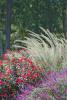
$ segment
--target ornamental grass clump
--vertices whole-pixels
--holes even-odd
[[[23,50],[8,51],[4,54],[3,55],[2,60],[0,60],[0,96],[7,96],[14,95],[18,92],[20,88],[26,84],[34,84],[40,80],[43,75],[43,71],[41,67],[37,65],[35,65],[29,56],[28,51],[27,53],[25,49],[21,49]]]
[[[63,67],[67,66],[67,39],[66,41],[63,37],[59,39],[55,34],[53,34],[47,30],[43,29],[45,28],[40,27],[40,28],[43,33],[39,34],[33,33],[35,32],[28,31],[29,33],[29,37],[25,37],[25,40],[21,41],[23,40],[15,40],[13,47],[18,48],[23,48],[23,47],[29,50],[29,53],[31,57],[34,62],[34,63],[39,64],[39,65],[44,67],[44,69],[49,70],[59,70]],[[18,45],[18,43],[20,43],[23,45]]]

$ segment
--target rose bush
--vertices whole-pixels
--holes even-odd
[[[0,60],[0,96],[4,95],[5,96],[12,95],[18,91],[21,85],[22,86],[24,84],[30,83],[28,84],[35,84],[39,79],[40,81],[40,79],[43,75],[43,71],[42,67],[39,66],[34,64],[30,57],[29,56],[27,51],[25,50],[17,50],[19,51],[15,50],[17,51],[8,51],[4,54],[3,55],[2,60]]]

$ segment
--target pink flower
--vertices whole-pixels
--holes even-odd
[[[4,60],[8,60],[8,56],[5,52],[5,54],[3,54]]]
[[[33,63],[31,59],[27,59],[27,61],[29,64],[30,67],[31,65],[32,67]]]
[[[0,85],[3,85],[3,81],[1,79],[0,81]]]
[[[16,83],[17,84],[19,84],[23,82],[24,81],[20,78],[17,78]]]
[[[2,61],[0,59],[0,66],[2,66]]]
[[[0,78],[3,78],[4,76],[4,74],[0,72]]]
[[[32,79],[36,79],[36,78],[33,74],[31,77]]]
[[[38,69],[35,67],[33,67],[33,71],[36,71]]]
[[[20,75],[24,78],[25,78],[25,74]]]
[[[14,64],[16,59],[14,57],[11,61],[11,63],[13,63]]]
[[[31,75],[31,71],[28,71],[27,76],[30,76]]]
[[[35,76],[38,77],[41,75],[38,73],[36,73]]]
[[[23,56],[24,57],[22,57],[18,59],[19,63],[23,63],[27,58]]]
[[[8,74],[12,74],[12,70],[8,67],[6,69],[6,73]]]
[[[5,94],[0,94],[1,97],[6,97],[7,96],[6,92]]]

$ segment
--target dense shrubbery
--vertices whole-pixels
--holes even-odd
[[[29,54],[25,51],[27,50],[20,50],[16,51],[9,51],[3,55],[2,60],[0,60],[0,96],[7,96],[17,92],[21,86],[28,83],[30,84],[34,84],[38,81],[39,81],[42,76],[42,72],[43,72],[42,68],[40,66],[36,65],[32,62],[31,58],[29,58]]]
[[[29,54],[31,57],[31,58],[35,64],[41,65],[44,69],[45,73],[45,77],[41,78],[43,79],[33,87],[28,85],[27,87],[18,98],[20,100],[26,100],[24,99],[31,100],[66,100],[67,98],[67,66],[66,68],[67,64],[67,40],[66,40],[63,38],[60,39],[56,37],[56,36],[52,34],[48,31],[44,30],[41,26],[41,30],[46,33],[43,33],[46,35],[41,34],[39,35],[33,32],[32,33],[30,38],[28,37],[27,36],[25,41],[17,40],[15,42],[15,47],[19,47],[17,45],[18,42],[24,44],[25,44],[26,48],[29,50]],[[21,45],[20,47],[22,47]]]
[[[67,41],[62,38],[63,39],[59,39],[48,31],[46,31],[42,28],[41,28],[45,33],[46,35],[44,36],[43,34],[39,35],[34,33],[29,35],[31,35],[31,37],[29,39],[27,36],[27,40],[22,41],[20,40],[16,40],[15,43],[19,42],[24,44],[26,46],[24,47],[16,44],[12,46],[14,46],[17,48],[24,48],[20,50],[11,51],[7,51],[3,56],[0,61],[0,95],[3,96],[7,96],[16,94],[16,92],[22,94],[17,95],[17,100],[66,100],[67,98],[67,62]]]

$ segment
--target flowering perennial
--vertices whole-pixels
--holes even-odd
[[[36,87],[36,84],[33,88],[32,85],[30,85],[28,84],[26,89],[24,91],[22,88],[21,92],[22,90],[22,94],[17,97],[17,100],[67,100],[67,68],[62,69],[60,72],[52,71],[50,72],[52,73],[46,73],[47,75],[47,79],[42,79],[44,80],[40,81],[39,85],[37,82],[38,85]]]
[[[3,55],[3,60],[0,60],[0,96],[5,95],[3,96],[7,96],[17,92],[19,89],[19,87],[23,85],[24,84],[28,84],[26,83],[32,84],[36,83],[41,77],[43,72],[42,68],[39,66],[34,64],[26,51],[22,50],[17,50],[19,51],[9,51]]]

